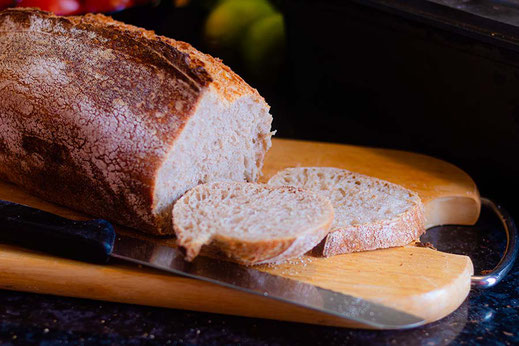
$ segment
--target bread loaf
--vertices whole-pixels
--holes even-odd
[[[256,181],[260,174],[265,154],[271,144],[271,117],[268,106],[260,95],[220,61],[197,51],[188,44],[156,35],[152,32],[118,22],[102,15],[63,17],[32,9],[11,9],[0,12],[0,178],[14,183],[47,200],[150,233],[159,234],[172,234],[171,212],[173,203],[187,190],[201,183],[216,181]]]
[[[263,184],[222,182],[199,185],[186,193],[175,205],[173,211],[173,220],[178,245],[186,250],[186,260],[193,260],[204,246],[210,247],[213,253],[218,253],[234,261],[248,265],[267,263],[278,263],[291,258],[301,256],[318,244],[328,232],[333,219],[334,212],[331,202],[318,194],[292,187],[273,187]]]
[[[424,208],[419,196],[415,193],[399,185],[379,179],[337,168],[323,167],[300,167],[289,168],[279,172],[269,180],[269,185],[276,186],[282,186],[286,185],[304,188],[329,198],[335,209],[335,218],[329,233],[321,245],[316,248],[316,252],[325,256],[406,245],[412,241],[418,239],[425,230]]]

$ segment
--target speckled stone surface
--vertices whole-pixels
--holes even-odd
[[[519,266],[516,262],[515,267],[497,287],[483,291],[472,291],[469,297],[457,311],[442,320],[416,329],[401,331],[377,331],[355,330],[201,313],[85,300],[6,291],[0,291],[0,343],[5,344],[41,344],[45,345],[74,344],[96,345],[111,344],[215,344],[279,345],[288,344],[338,345],[344,344],[407,345],[482,344],[511,345],[519,343]],[[497,263],[505,245],[505,238],[497,221],[488,210],[484,210],[477,227],[457,227],[453,226],[431,229],[421,240],[433,243],[439,250],[470,255],[473,260],[476,272],[491,268]]]

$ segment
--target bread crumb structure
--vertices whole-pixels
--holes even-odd
[[[423,204],[417,194],[399,185],[375,178],[341,169],[328,167],[300,167],[288,168],[279,172],[270,179],[268,184],[274,186],[293,186],[303,188],[320,194],[330,199],[335,209],[335,217],[330,233],[321,245],[317,248],[317,252],[325,256],[406,245],[419,238],[425,230],[425,220]]]
[[[334,211],[330,201],[322,196],[295,187],[272,187],[264,184],[221,182],[199,185],[188,192],[174,205],[173,220],[178,245],[185,249],[188,261],[194,259],[199,253],[203,245],[212,247],[231,260],[248,265],[267,263],[277,263],[291,258],[298,257],[310,250],[326,236],[333,220]]]

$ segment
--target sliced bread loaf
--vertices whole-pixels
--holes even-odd
[[[173,222],[178,245],[186,250],[186,260],[193,260],[200,252],[202,246],[206,245],[234,261],[248,265],[268,263],[278,263],[284,260],[302,255],[316,246],[327,234],[333,219],[334,212],[331,202],[323,196],[293,187],[273,187],[263,184],[228,182],[220,182],[199,185],[189,191],[175,203],[173,210]]]
[[[219,60],[198,51],[186,43],[156,35],[152,32],[116,21],[102,15],[92,15],[63,17],[32,9],[8,9],[0,13],[0,179],[10,181],[47,200],[150,233],[172,234],[171,212],[173,203],[189,189],[201,183],[215,181],[256,181],[260,175],[264,157],[271,144],[271,117],[268,105],[259,94]]]
[[[300,167],[286,169],[278,173],[269,180],[268,184],[272,186],[281,186],[285,185],[303,188],[320,194],[330,199],[335,209],[335,218],[330,231],[323,243],[316,250],[325,256],[406,245],[420,236],[425,230],[425,221],[423,205],[417,194],[399,185],[342,169],[322,167]]]

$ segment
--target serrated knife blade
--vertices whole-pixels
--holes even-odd
[[[118,235],[116,239],[112,257],[136,263],[175,274],[220,285],[245,292],[270,298],[364,324],[379,329],[398,329],[415,327],[424,324],[424,320],[420,317],[359,298],[337,292],[299,281],[274,275],[249,267],[242,266],[231,262],[200,256],[191,262],[184,261],[182,252],[178,249],[123,235]]]

